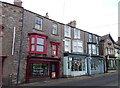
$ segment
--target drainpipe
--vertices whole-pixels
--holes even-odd
[[[22,44],[23,40],[22,42],[23,32],[23,26],[24,14],[24,7],[23,9],[22,22],[22,27],[20,39],[20,44],[19,55],[18,62],[17,75],[17,81],[16,85],[18,86],[19,82],[19,78],[20,70],[20,61],[22,54]]]

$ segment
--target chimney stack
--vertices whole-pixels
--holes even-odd
[[[20,0],[14,0],[14,4],[18,6],[22,7],[22,1]]]
[[[49,17],[48,12],[47,11],[46,16],[48,19]]]
[[[67,24],[74,27],[76,27],[76,21],[74,20],[72,21],[71,21]]]

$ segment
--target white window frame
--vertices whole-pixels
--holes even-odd
[[[42,30],[42,19],[39,17],[35,17],[35,29],[40,30]],[[41,20],[41,23],[37,23],[36,20],[36,19],[39,20]],[[39,27],[38,28],[38,26],[39,26]]]
[[[64,51],[71,52],[71,40],[70,39],[66,39],[65,37],[64,44]],[[66,48],[67,44],[66,46],[66,41],[69,41],[68,48],[69,49]]]
[[[92,44],[92,54],[97,54],[96,47],[96,45],[94,44]]]
[[[71,37],[71,27],[70,27],[66,25],[64,27],[64,36],[67,37]]]
[[[92,42],[92,34],[88,34],[88,42]]]
[[[57,34],[58,30],[57,28],[57,24],[53,23],[52,26],[52,34]],[[55,24],[56,27],[54,27]]]
[[[74,29],[74,39],[80,39],[80,30],[75,28]]]
[[[72,45],[73,43],[72,47],[73,45],[73,52],[76,52],[83,53],[83,42],[80,40],[73,40],[72,43],[73,41]],[[76,41],[76,45],[75,44]],[[75,48],[76,47],[76,50]]]

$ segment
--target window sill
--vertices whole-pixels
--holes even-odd
[[[33,27],[34,30],[44,32],[42,28],[42,30],[34,28]]]

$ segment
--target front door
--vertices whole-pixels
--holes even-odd
[[[57,73],[56,68],[56,63],[51,63],[51,78],[56,78]]]

